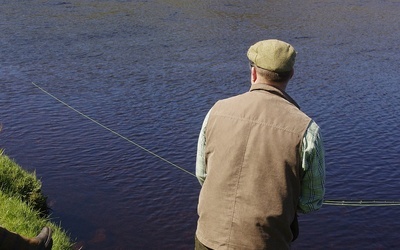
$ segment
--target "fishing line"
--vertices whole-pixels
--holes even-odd
[[[146,148],[137,143],[122,135],[106,126],[102,124],[96,120],[81,112],[68,104],[50,93],[38,85],[33,82],[31,83],[43,92],[64,105],[70,109],[76,112],[87,119],[95,123],[105,129],[116,135],[148,153],[175,167],[195,177],[196,177],[195,174],[194,174],[187,170],[177,165],[166,159]]]
[[[94,119],[76,109],[68,104],[47,91],[38,85],[36,83],[32,82],[33,85],[44,93],[51,97],[60,103],[84,117],[121,138],[125,140],[148,153],[173,166],[178,169],[196,178],[196,175],[189,171],[177,165],[166,159],[146,148],[126,137],[113,130]],[[396,201],[368,200],[324,200],[323,205],[342,206],[361,206],[365,207],[378,206],[400,206],[400,201]]]

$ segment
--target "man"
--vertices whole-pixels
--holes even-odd
[[[202,186],[199,198],[198,211],[199,218],[196,233],[195,249],[290,249],[290,243],[297,237],[297,212],[306,213],[317,210],[321,207],[324,195],[325,169],[324,150],[319,128],[315,122],[301,111],[296,103],[285,91],[287,84],[293,75],[296,52],[290,44],[275,39],[261,41],[250,47],[247,54],[251,68],[251,87],[249,92],[217,102],[211,109],[204,120],[199,138],[196,165],[196,175]]]
[[[0,226],[0,249],[5,250],[44,250],[51,249],[53,244],[52,237],[52,230],[48,227],[44,227],[41,231],[36,237],[32,238],[27,238],[15,233],[11,232],[4,228]]]

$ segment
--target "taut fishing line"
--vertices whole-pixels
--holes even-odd
[[[196,177],[195,174],[194,174],[187,170],[177,165],[162,157],[148,149],[133,141],[126,137],[111,129],[92,118],[85,114],[74,108],[68,104],[50,93],[33,82],[32,83],[32,84],[45,93],[56,100],[77,113],[93,122],[107,130],[125,140],[139,148],[156,157],[167,163],[195,177]]]
[[[47,91],[38,85],[36,83],[32,82],[33,85],[44,93],[51,97],[60,103],[84,117],[112,133],[125,140],[148,153],[171,165],[180,170],[196,178],[196,175],[189,171],[177,165],[146,148],[126,137],[111,129],[85,114],[76,109]],[[324,200],[323,205],[342,206],[365,206],[363,207],[370,206],[400,206],[400,201],[396,201],[392,200],[391,201],[373,200]]]

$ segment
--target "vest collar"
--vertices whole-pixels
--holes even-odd
[[[281,97],[285,99],[294,105],[299,109],[300,109],[300,106],[295,102],[293,98],[292,98],[284,91],[282,91],[270,85],[266,84],[258,83],[260,84],[252,84],[249,92],[261,90],[262,91],[266,91],[270,93]]]

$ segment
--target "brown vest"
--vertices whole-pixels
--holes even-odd
[[[206,154],[207,176],[200,193],[198,209],[199,218],[196,235],[203,244],[212,249],[288,249],[293,236],[290,229],[290,225],[294,218],[300,193],[300,186],[301,172],[299,151],[302,139],[311,119],[300,111],[296,103],[285,93],[265,84],[254,84],[249,92],[217,102],[212,109],[209,118],[206,131]]]

